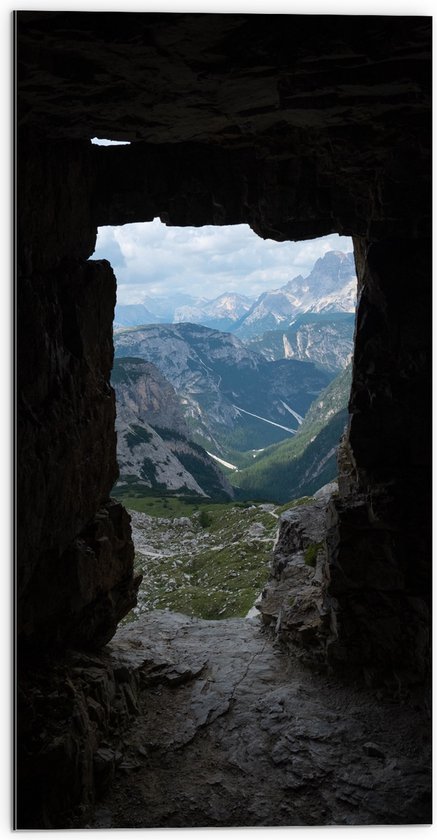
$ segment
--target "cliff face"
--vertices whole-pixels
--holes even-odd
[[[113,357],[111,325],[115,300],[115,278],[108,264],[69,260],[63,262],[50,272],[22,277],[18,287],[18,455],[17,488],[19,503],[17,586],[18,606],[18,630],[27,643],[48,645],[83,644],[98,646],[110,638],[123,614],[135,601],[135,585],[132,578],[133,556],[128,517],[120,505],[108,504],[110,491],[118,473],[115,455],[115,399],[109,380]]]
[[[180,402],[174,389],[154,365],[137,358],[122,358],[115,361],[112,376],[116,394],[117,412],[116,422],[117,440],[117,458],[120,471],[120,478],[117,484],[117,491],[129,495],[129,490],[135,487],[141,491],[151,489],[157,492],[185,492],[223,500],[233,497],[233,489],[220,470],[204,449],[191,441],[189,429],[184,418]]]
[[[339,662],[397,672],[400,662],[409,679],[423,677],[429,625],[430,573],[430,248],[430,18],[415,17],[318,17],[292,16],[21,12],[17,14],[18,173],[17,272],[19,379],[17,391],[19,523],[18,612],[20,636],[42,653],[55,640],[59,646],[104,643],[135,596],[129,530],[123,512],[108,505],[108,496],[116,475],[113,395],[110,388],[114,278],[108,263],[84,263],[94,250],[97,226],[160,218],[170,225],[248,223],[260,236],[277,240],[310,238],[333,232],[353,235],[359,288],[349,427],[340,460],[339,493],[328,548],[328,591],[336,601]],[[132,140],[131,146],[100,148],[88,142],[92,136]]]
[[[263,355],[269,360],[287,358],[313,362],[317,365],[336,374],[344,368],[352,358],[354,325],[355,317],[351,314],[340,316],[335,314],[322,320],[317,316],[306,316],[297,319],[293,325],[284,330],[277,329],[266,332],[263,336],[257,337],[248,342],[248,346]]]

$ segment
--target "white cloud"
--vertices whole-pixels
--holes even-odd
[[[276,242],[259,238],[247,225],[173,228],[164,226],[158,218],[149,223],[138,223],[117,227],[105,227],[99,229],[94,259],[107,259],[111,262],[118,280],[118,299],[120,303],[142,302],[144,296],[157,295],[171,298],[176,292],[212,299],[226,291],[234,291],[254,297],[266,290],[280,286],[299,274],[306,276],[310,273],[315,261],[329,250],[352,251],[352,239],[335,235],[303,242]]]

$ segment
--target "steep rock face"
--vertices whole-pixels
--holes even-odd
[[[128,491],[133,482],[138,488],[151,488],[159,491],[188,491],[199,495],[225,499],[233,497],[233,489],[218,467],[203,448],[189,440],[190,432],[183,415],[181,405],[175,390],[154,365],[137,358],[124,358],[115,360],[112,377],[116,393],[117,413],[116,421],[117,443],[117,456],[120,473],[120,479],[117,484],[118,491]]]
[[[187,436],[189,431],[182,412],[180,403],[174,389],[170,383],[154,364],[143,359],[131,357],[115,358],[111,377],[119,407],[117,411],[118,415],[125,414],[130,416],[130,422],[148,423],[150,426],[170,429],[182,435]]]
[[[369,684],[390,684],[402,691],[407,685],[425,680],[430,667],[430,649],[429,626],[430,619],[429,592],[423,592],[419,565],[416,579],[411,581],[412,570],[408,570],[405,563],[400,562],[405,556],[400,542],[402,533],[397,506],[393,502],[390,494],[381,489],[379,495],[374,491],[371,497],[354,493],[344,498],[333,499],[328,514],[327,546],[329,559],[329,594],[335,601],[337,637],[328,652],[328,661],[338,669],[363,673]]]
[[[292,279],[282,287],[262,294],[253,305],[247,315],[243,317],[235,332],[240,338],[247,338],[281,326],[285,328],[291,325],[298,315],[307,312],[319,313],[336,312],[354,313],[356,294],[356,278],[353,254],[336,251],[329,251],[322,258],[318,259],[308,277],[304,278],[300,275]]]
[[[115,455],[115,402],[109,379],[113,356],[111,328],[115,299],[115,279],[108,263],[68,261],[44,276],[23,277],[19,286],[19,348],[18,485],[19,509],[18,556],[18,631],[26,640],[60,644],[87,639],[93,645],[106,636],[104,611],[92,618],[92,604],[105,595],[113,602],[107,612],[108,628],[114,629],[123,612],[124,595],[117,591],[118,584],[126,585],[127,576],[132,573],[132,552],[120,553],[118,546],[129,542],[129,522],[115,526],[115,533],[102,532],[105,550],[96,554],[87,536],[98,510],[106,503],[117,474]],[[78,583],[64,588],[65,581],[75,579]],[[106,573],[102,567],[104,559],[109,565]],[[86,556],[91,560],[85,574]],[[95,625],[96,639],[90,632]]]
[[[118,622],[136,605],[136,593],[142,577],[133,575],[133,563],[134,551],[131,537],[130,518],[120,503],[110,500],[98,510],[93,518],[59,557],[53,555],[44,558],[45,562],[33,576],[31,593],[24,598],[20,616],[20,629],[23,641],[33,649],[36,645],[51,648],[75,647],[97,649],[106,644],[115,632]]]
[[[271,577],[257,606],[266,626],[271,627],[279,641],[288,648],[298,645],[303,659],[323,667],[332,666],[350,676],[361,672],[369,684],[382,685],[395,696],[402,694],[406,686],[424,680],[429,666],[428,607],[420,597],[412,595],[394,554],[397,536],[394,525],[395,517],[388,494],[373,497],[371,510],[365,494],[351,493],[341,496],[336,481],[281,515],[273,555]]]
[[[382,675],[388,663],[405,680],[422,679],[428,668],[429,646],[428,624],[431,593],[429,557],[431,516],[430,505],[430,485],[426,465],[429,455],[431,409],[429,401],[430,355],[426,277],[430,270],[430,253],[424,242],[394,241],[369,245],[357,241],[356,250],[359,284],[359,301],[350,405],[351,415],[348,433],[340,454],[340,500],[334,503],[330,549],[332,572],[331,590],[339,602],[339,637],[350,640],[346,651],[342,646],[341,659],[366,664],[369,675]],[[412,300],[405,292],[413,275],[417,284]]]
[[[335,482],[324,487],[304,504],[299,504],[281,515],[273,553],[271,579],[262,594],[258,607],[265,625],[272,627],[277,638],[289,648],[294,642],[303,650],[305,658],[320,664],[326,664],[328,648],[337,637],[334,607],[326,595],[327,552],[326,548],[327,516],[327,503],[331,495],[338,490]]]
[[[260,353],[269,360],[287,358],[313,362],[319,366],[336,373],[345,368],[351,360],[353,351],[354,315],[340,315],[327,316],[299,316],[292,325],[285,330],[273,330],[265,332],[262,336],[256,337],[247,342],[250,348]]]

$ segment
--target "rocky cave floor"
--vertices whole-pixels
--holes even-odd
[[[88,828],[285,826],[421,824],[430,822],[430,716],[426,705],[420,697],[391,697],[304,667],[297,652],[283,653],[257,619],[202,620],[166,611],[154,611],[119,629],[107,650],[119,673],[124,669],[140,669],[144,676],[140,698],[140,713],[122,736],[114,780],[98,804]]]

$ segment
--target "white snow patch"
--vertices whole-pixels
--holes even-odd
[[[268,419],[255,414],[251,412],[245,410],[233,404],[233,406],[236,410],[244,413],[254,417],[274,426],[281,428],[293,435],[296,434],[296,430],[284,426]]]
[[[303,417],[294,410],[287,404],[282,400],[281,399],[282,404],[287,411],[294,416],[298,423],[301,425],[303,421]]]
[[[212,458],[224,466],[228,468],[233,470],[238,471],[238,467],[237,466],[225,461],[217,456],[207,451],[207,454]]]

